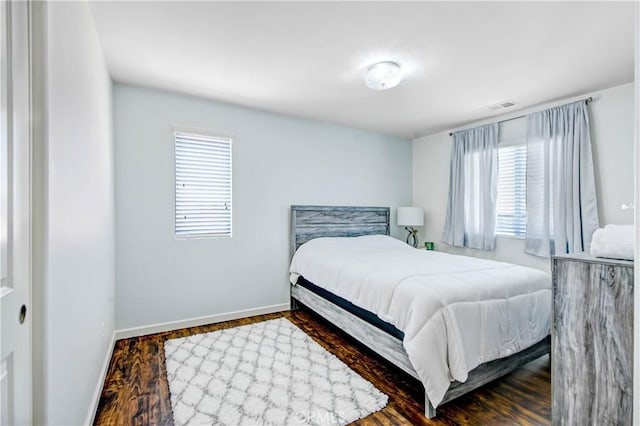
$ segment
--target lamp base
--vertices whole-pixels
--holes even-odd
[[[404,229],[408,231],[408,235],[406,239],[406,243],[416,248],[418,247],[418,239],[417,234],[418,230],[412,227],[404,227],[406,228]]]

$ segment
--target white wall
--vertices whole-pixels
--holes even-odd
[[[630,83],[590,94],[585,94],[584,97],[593,96],[594,100],[590,105],[590,118],[594,160],[597,184],[598,210],[601,226],[608,223],[629,224],[633,223],[633,211],[621,211],[621,204],[633,202],[634,163],[633,159],[634,147],[634,84]],[[441,243],[446,211],[449,180],[450,139],[448,131],[413,140],[413,199],[414,205],[423,207],[426,213],[425,226],[421,231],[421,241],[434,241],[439,250],[506,261],[547,270],[549,270],[549,260],[525,254],[523,240],[502,237],[498,237],[495,251],[489,252],[479,250],[454,248]],[[501,139],[526,138],[526,124],[524,118],[503,123],[500,128]],[[540,107],[536,109],[558,105],[563,101]],[[502,118],[498,117],[481,123],[500,120]],[[472,127],[479,123],[475,123],[464,127]]]
[[[36,53],[34,65],[36,83],[34,96],[38,139],[34,149],[34,302],[38,316],[34,325],[34,379],[36,406],[35,419],[38,424],[78,425],[85,422],[111,341],[114,328],[114,236],[114,196],[111,82],[87,2],[50,2],[34,4],[34,41]]]
[[[291,204],[365,205],[397,207],[411,203],[411,142],[403,139],[239,107],[217,102],[165,92],[116,84],[114,89],[116,157],[116,321],[118,329],[186,319],[288,302],[289,208]],[[233,150],[233,238],[181,240],[174,239],[174,146],[172,130],[173,125],[234,133]]]

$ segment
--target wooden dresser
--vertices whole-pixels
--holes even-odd
[[[555,256],[552,260],[554,317],[552,335],[552,424],[557,425],[632,425],[633,351],[633,262],[596,258],[582,254],[569,255]]]

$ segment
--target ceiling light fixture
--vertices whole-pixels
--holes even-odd
[[[402,78],[401,69],[398,63],[387,61],[379,62],[372,65],[368,68],[365,74],[365,83],[368,88],[375,90],[384,90],[392,88],[399,84]]]

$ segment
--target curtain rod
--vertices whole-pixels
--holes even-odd
[[[497,121],[497,123],[502,123],[518,119],[526,117],[527,114],[523,114],[523,115],[518,116],[502,120]],[[591,103],[593,100],[592,96],[587,98],[583,100],[587,104]],[[450,132],[448,136],[452,136],[454,132]],[[460,131],[467,130],[465,129],[461,129]]]

